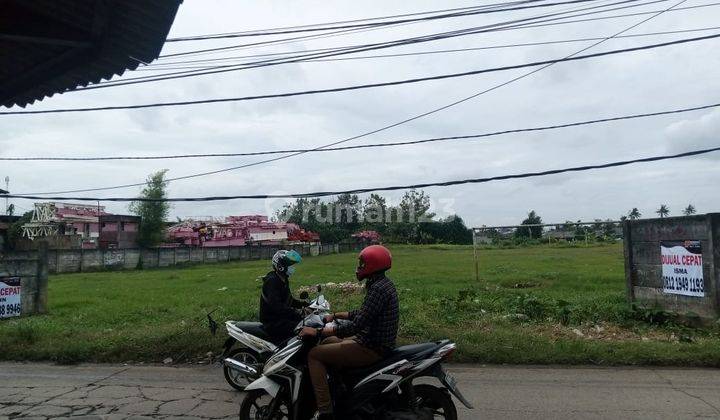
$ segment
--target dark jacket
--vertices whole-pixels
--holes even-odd
[[[382,355],[394,349],[399,325],[399,302],[397,292],[393,283],[389,278],[384,276],[368,280],[367,287],[367,293],[361,308],[350,312],[349,317],[350,322],[339,324],[337,334],[342,337],[355,335],[355,339],[358,343],[374,350]]]
[[[288,325],[296,325],[302,318],[297,309],[304,307],[303,302],[294,298],[291,293],[288,280],[274,271],[267,274],[263,279],[262,293],[260,299],[260,320],[263,324],[264,328],[272,335],[276,335],[275,330],[286,330]]]

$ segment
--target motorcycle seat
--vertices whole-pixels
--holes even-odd
[[[368,366],[352,369],[343,370],[343,375],[349,378],[359,380],[385,367],[404,359],[413,360],[427,355],[439,348],[439,343],[435,342],[415,344],[398,347],[391,351],[380,361]]]
[[[248,334],[255,336],[264,340],[267,340],[269,337],[267,333],[264,329],[262,323],[258,322],[236,321],[234,324],[235,326],[243,331]]]

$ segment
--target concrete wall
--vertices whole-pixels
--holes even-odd
[[[27,315],[47,312],[48,263],[48,252],[46,246],[42,246],[36,251],[19,252],[11,254],[0,254],[0,277],[20,277],[21,281],[21,297],[22,315]]]
[[[695,313],[704,318],[716,318],[720,313],[720,213],[694,216],[628,221],[624,222],[625,265],[628,299],[647,305],[658,305],[666,310],[682,314]],[[697,297],[665,293],[663,286],[660,241],[685,241],[688,240],[701,241],[705,297]]]
[[[313,245],[306,244],[293,246],[253,246],[210,248],[170,248],[138,249],[102,249],[48,250],[48,269],[50,273],[63,273],[86,272],[108,270],[125,270],[139,268],[149,268],[168,267],[192,264],[214,263],[249,260],[269,260],[277,250],[288,248],[296,250],[303,256],[313,256],[346,252],[358,252],[363,246],[359,244],[333,244]],[[14,255],[38,253],[36,251],[31,251],[12,254]]]

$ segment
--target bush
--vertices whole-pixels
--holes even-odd
[[[515,313],[526,315],[529,319],[536,320],[544,319],[548,310],[546,303],[545,303],[536,296],[529,294],[524,294],[522,295],[516,296],[511,306]]]

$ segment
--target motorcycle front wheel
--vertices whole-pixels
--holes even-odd
[[[424,384],[414,385],[413,390],[418,404],[418,408],[432,410],[434,419],[457,420],[457,411],[454,403],[449,393],[435,386]]]
[[[245,375],[227,366],[223,365],[223,372],[226,380],[235,390],[243,391],[247,385],[257,378],[249,378]],[[258,355],[253,351],[246,348],[236,348],[229,353],[228,357],[248,365],[258,368],[260,364]]]
[[[259,419],[270,420],[289,420],[289,408],[287,403],[282,400],[275,400],[266,392],[262,390],[255,390],[249,392],[243,400],[241,404],[239,416],[239,420],[255,420]],[[273,407],[273,401],[275,406]]]

